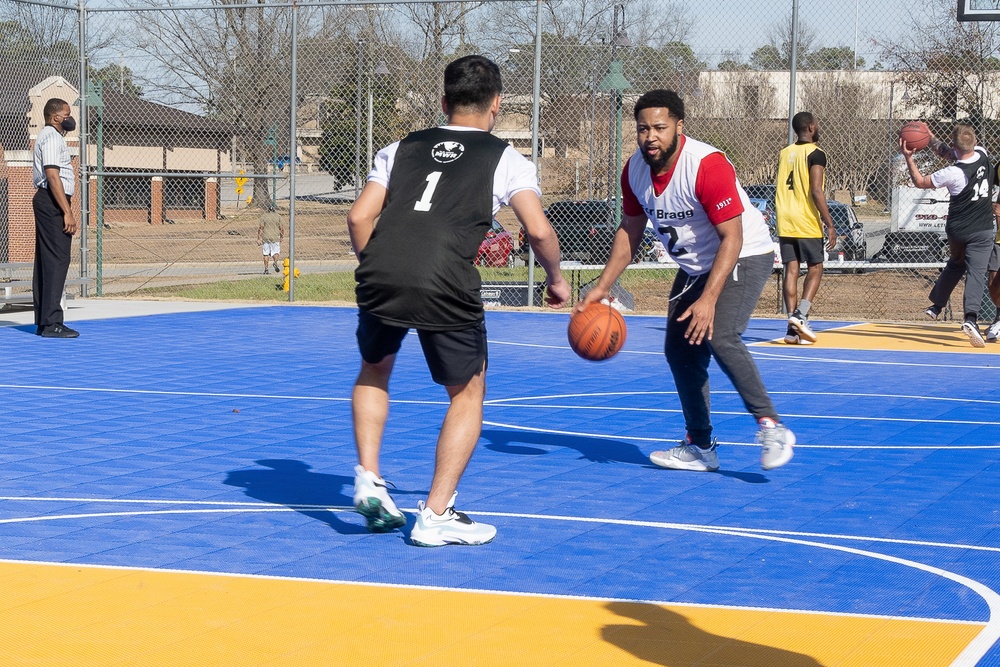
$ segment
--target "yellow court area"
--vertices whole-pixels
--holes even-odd
[[[953,352],[1000,355],[1000,343],[987,343],[986,348],[974,348],[961,330],[961,322],[942,323],[866,323],[816,331],[818,339],[810,348],[837,348],[842,349]],[[781,337],[765,344],[789,347],[806,347],[785,344]]]
[[[647,665],[734,667],[913,667],[916,656],[923,667],[947,666],[983,627],[979,624],[593,600],[196,573],[7,562],[0,562],[4,593],[0,598],[0,638],[5,666],[71,667],[132,665],[211,666],[395,666],[614,666]]]

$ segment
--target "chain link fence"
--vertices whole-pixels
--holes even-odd
[[[616,201],[621,164],[635,149],[632,104],[643,91],[661,86],[679,91],[687,104],[686,133],[725,150],[756,203],[771,217],[778,151],[789,142],[789,115],[805,109],[817,116],[828,161],[826,188],[841,237],[812,312],[819,318],[905,320],[919,316],[942,263],[943,205],[925,191],[916,202],[898,156],[895,133],[906,120],[923,119],[942,137],[957,119],[972,122],[988,150],[1000,150],[997,23],[957,23],[954,0],[934,0],[919,7],[848,0],[733,3],[721,0],[692,3],[639,0],[600,6],[584,2],[427,2],[366,4],[201,2],[181,5],[150,0],[79,6],[0,0],[0,190],[0,282],[11,295],[27,289],[34,243],[30,152],[46,98],[61,97],[73,105],[81,127],[67,136],[81,180],[73,204],[87,224],[70,274],[85,294],[102,296],[353,302],[355,265],[345,219],[378,149],[416,129],[443,122],[440,105],[442,69],[455,56],[481,52],[500,64],[506,85],[495,133],[537,162],[546,209],[561,238],[565,270],[577,289],[585,289],[607,257],[618,216]],[[538,305],[540,268],[529,269],[515,218],[504,208],[480,250],[484,300],[491,306]],[[641,312],[663,312],[673,269],[651,235],[621,283],[622,304]],[[759,301],[759,315],[781,312],[778,276]],[[927,155],[924,170],[941,166]],[[994,314],[987,298],[984,318]]]

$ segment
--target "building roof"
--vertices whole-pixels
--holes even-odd
[[[0,75],[0,144],[6,150],[25,150],[30,147],[29,124],[28,114],[31,108],[31,100],[29,96],[29,90],[55,73],[54,69],[51,65],[37,61],[29,61],[10,59],[4,61],[2,74]]]
[[[103,90],[104,112],[104,122],[108,125],[139,127],[166,130],[182,130],[216,134],[234,135],[234,129],[228,124],[162,104],[122,94],[106,85]]]

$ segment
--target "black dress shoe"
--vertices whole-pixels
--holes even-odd
[[[61,323],[57,324],[49,325],[43,328],[40,334],[42,337],[59,338],[74,338],[79,337],[79,332],[68,327]]]

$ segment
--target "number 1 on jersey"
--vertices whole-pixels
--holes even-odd
[[[426,178],[427,185],[420,199],[414,204],[414,210],[425,212],[430,211],[431,207],[433,194],[442,175],[441,171],[431,172]]]

